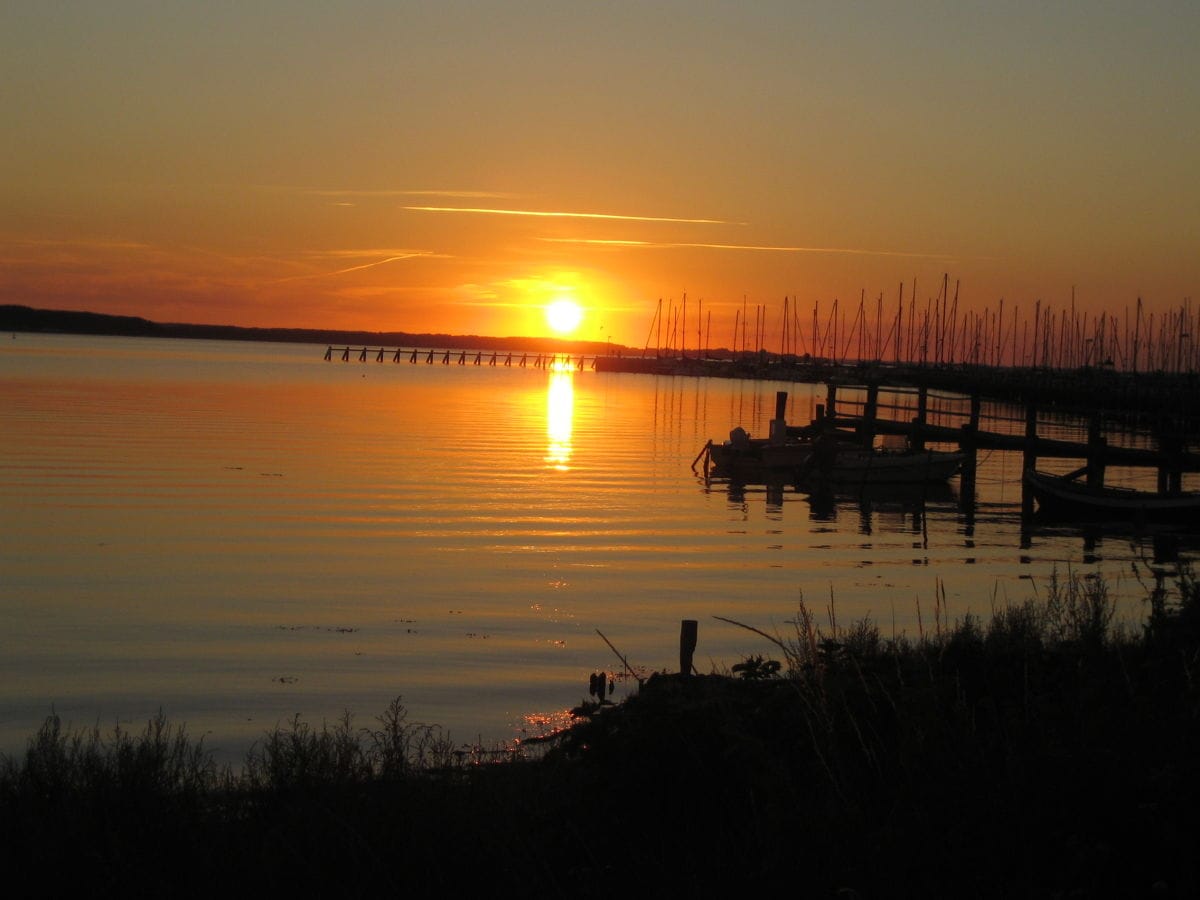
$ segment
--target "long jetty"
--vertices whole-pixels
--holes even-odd
[[[1189,450],[1188,437],[1179,420],[1163,416],[1151,432],[1152,447],[1127,446],[1119,442],[1128,433],[1119,419],[1096,408],[1086,417],[1086,442],[1044,437],[1043,426],[1062,426],[1061,413],[1052,420],[1039,414],[1046,412],[1033,401],[1025,402],[1021,418],[985,416],[980,392],[966,394],[931,391],[927,388],[882,387],[879,383],[853,385],[828,383],[825,403],[817,406],[817,425],[851,432],[866,445],[872,445],[877,435],[903,435],[913,449],[923,449],[927,443],[955,444],[966,457],[962,475],[964,493],[973,494],[977,451],[994,449],[1022,452],[1024,468],[1034,468],[1039,458],[1079,459],[1090,485],[1102,487],[1108,466],[1150,467],[1157,470],[1160,491],[1181,491],[1183,472],[1200,472],[1200,453]],[[1007,430],[990,430],[988,424],[994,423]],[[846,400],[846,392],[853,392],[853,399]]]
[[[389,359],[394,363],[407,362],[414,365],[422,362],[429,365],[437,363],[448,366],[452,364],[497,367],[524,367],[555,369],[569,368],[577,370],[596,367],[597,357],[578,354],[516,351],[415,348],[358,347],[346,346],[337,347],[329,345],[324,356],[325,362],[338,358],[345,363],[355,359],[363,363],[371,359],[378,363],[383,363]]]

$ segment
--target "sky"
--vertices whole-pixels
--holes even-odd
[[[1177,310],[1196,297],[1200,272],[1200,3],[603,2],[177,2],[9,0],[0,14],[0,303],[137,315],[161,321],[495,335],[546,335],[545,306],[565,298],[583,308],[577,337],[641,347],[649,340],[658,306],[704,315],[710,346],[729,345],[742,310],[762,306],[769,333],[779,328],[785,296],[795,311],[876,304],[926,303],[948,283],[957,289],[959,309],[1080,309],[1116,317],[1142,298],[1148,309]]]

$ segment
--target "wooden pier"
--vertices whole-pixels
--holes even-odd
[[[1111,426],[1116,424],[1100,409],[1081,419],[1087,423],[1086,442],[1043,437],[1043,426],[1063,425],[1062,415],[1041,419],[1038,404],[1026,401],[1021,418],[1002,418],[995,414],[984,415],[981,395],[936,392],[924,387],[908,388],[828,383],[825,403],[817,406],[817,425],[851,433],[869,447],[878,435],[903,435],[913,449],[922,449],[929,443],[953,444],[967,456],[961,476],[964,495],[974,495],[976,460],[978,450],[1002,450],[1022,452],[1024,469],[1035,468],[1039,458],[1078,459],[1084,464],[1077,474],[1086,474],[1088,485],[1103,486],[1107,466],[1147,467],[1157,470],[1159,491],[1181,491],[1183,472],[1200,472],[1200,454],[1189,449],[1189,436],[1182,431],[1179,422],[1164,416],[1151,435],[1153,447],[1125,446],[1118,440],[1129,432]],[[1000,427],[996,430],[985,427],[990,424]]]
[[[836,446],[849,441],[873,448],[879,436],[900,436],[911,449],[924,450],[927,444],[952,445],[961,455],[957,501],[966,535],[973,536],[976,524],[979,451],[1019,451],[1022,472],[1035,471],[1039,458],[1076,459],[1082,465],[1061,477],[1065,482],[1085,477],[1088,489],[1105,487],[1106,469],[1111,466],[1151,468],[1157,471],[1157,495],[1186,501],[1197,493],[1184,487],[1184,474],[1200,472],[1200,436],[1183,428],[1190,420],[1187,415],[1161,418],[1158,428],[1131,432],[1121,418],[1098,411],[1086,416],[1063,414],[1062,410],[1046,410],[1033,403],[1018,404],[984,400],[978,392],[966,394],[918,388],[832,382],[826,384],[825,403],[815,404],[815,417],[805,426],[788,426],[784,420],[788,392],[777,391],[772,433],[781,425],[784,436],[792,434],[818,441],[819,435],[837,433]],[[1020,547],[1032,547],[1035,518],[1034,491],[1028,479],[1020,477]],[[796,475],[780,469],[778,478],[766,478],[768,503],[782,504],[784,488],[791,482],[798,492],[801,484],[787,481]],[[708,482],[713,441],[709,440],[691,465],[694,472],[703,460],[703,476]],[[1153,513],[1128,511],[1114,519],[1141,529]],[[1073,433],[1087,439],[1068,439]]]
[[[414,365],[423,362],[428,365],[439,363],[444,365],[537,368],[556,370],[570,369],[579,371],[596,367],[596,357],[563,353],[523,352],[514,351],[414,348],[409,349],[397,348],[393,350],[385,347],[337,347],[329,345],[324,356],[325,361],[332,361],[338,356],[342,362],[350,362],[353,357],[363,364],[370,359],[383,364],[389,357],[392,363],[407,362]]]
[[[836,433],[839,440],[874,447],[879,436],[900,436],[912,450],[925,450],[927,444],[952,445],[962,454],[958,500],[969,534],[974,528],[979,451],[1014,451],[1022,454],[1021,471],[1036,470],[1039,458],[1074,459],[1082,464],[1065,476],[1066,481],[1085,477],[1088,488],[1104,488],[1107,468],[1114,466],[1155,469],[1159,494],[1185,496],[1183,474],[1200,472],[1197,433],[1185,429],[1189,417],[1161,417],[1156,428],[1131,432],[1121,419],[1098,410],[1086,416],[1065,415],[1059,410],[1048,411],[1031,402],[1016,404],[984,400],[980,394],[937,391],[924,387],[905,387],[829,382],[824,403],[815,404],[815,418],[807,425],[782,430],[814,435]],[[1022,547],[1030,545],[1035,498],[1024,478],[1021,482]],[[788,392],[778,391],[772,432],[783,420]],[[702,459],[707,480],[711,439],[692,464],[693,471]],[[783,482],[770,482],[767,489],[781,495]],[[1073,433],[1087,439],[1067,439]]]

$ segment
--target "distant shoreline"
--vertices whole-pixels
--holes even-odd
[[[139,317],[113,315],[82,311],[40,309],[19,305],[0,305],[0,331],[111,336],[172,338],[373,346],[402,346],[460,350],[522,350],[594,355],[629,351],[624,346],[603,342],[534,337],[497,337],[403,332],[293,328],[269,328],[181,323],[161,323]]]

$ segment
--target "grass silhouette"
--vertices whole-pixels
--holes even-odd
[[[66,729],[52,714],[19,757],[0,759],[0,856],[11,873],[32,872],[49,893],[192,895],[286,890],[311,895],[416,894],[473,889],[586,897],[630,893],[667,896],[781,889],[800,896],[1108,897],[1197,896],[1200,886],[1193,850],[1200,842],[1200,586],[1185,568],[1172,591],[1150,590],[1146,622],[1137,630],[1115,628],[1105,583],[1073,576],[1053,579],[1046,598],[995,609],[987,622],[971,615],[951,624],[937,603],[931,628],[914,637],[884,637],[871,620],[819,628],[802,602],[789,636],[767,635],[778,661],[751,654],[736,673],[688,677],[656,673],[621,704],[583,704],[578,722],[536,756],[483,765],[461,755],[439,728],[409,723],[399,698],[369,726],[357,727],[351,715],[317,728],[298,719],[265,735],[238,768],[217,766],[200,742],[159,716],[139,732]]]

